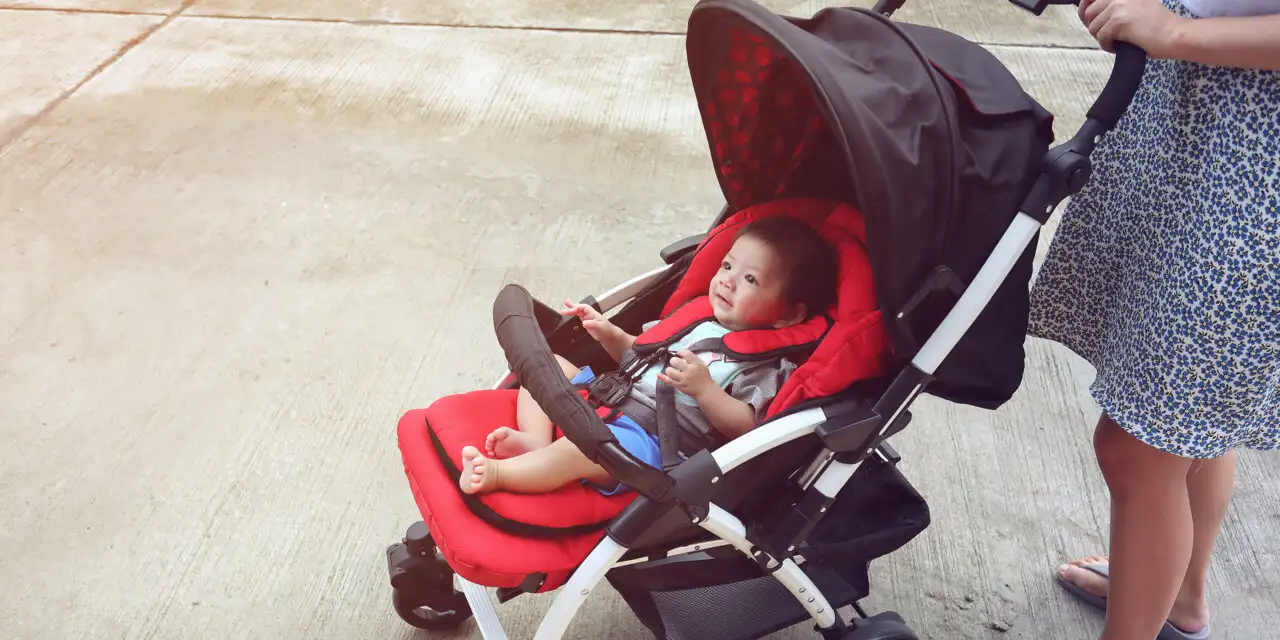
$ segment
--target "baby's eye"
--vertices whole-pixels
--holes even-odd
[[[758,283],[754,275],[749,274],[744,278],[748,283],[753,284],[758,284]]]
[[[722,270],[729,270],[730,268],[730,263],[727,261],[723,261],[721,266]]]

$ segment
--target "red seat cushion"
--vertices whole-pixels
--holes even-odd
[[[437,546],[457,574],[477,584],[495,587],[517,586],[530,574],[547,573],[542,592],[560,586],[603,536],[603,530],[555,538],[522,537],[502,531],[479,518],[465,505],[454,475],[439,458],[428,430],[430,425],[455,468],[459,466],[462,447],[469,445],[482,449],[485,438],[495,427],[516,425],[516,390],[483,390],[442,397],[426,409],[413,410],[403,415],[398,427],[398,441],[412,493]],[[608,497],[578,482],[551,493],[531,495],[495,493],[482,496],[481,501],[505,517],[530,524],[551,527],[562,527],[606,521],[621,511],[636,495],[632,493]]]

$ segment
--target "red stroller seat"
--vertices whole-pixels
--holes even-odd
[[[547,591],[559,587],[601,539],[603,526],[635,498],[634,492],[608,497],[577,483],[550,493],[535,495],[496,493],[479,496],[462,495],[458,487],[460,452],[466,444],[482,448],[486,435],[499,426],[515,424],[516,389],[497,389],[447,396],[424,410],[408,411],[399,423],[398,438],[410,486],[437,548],[458,575],[480,585]],[[888,344],[873,288],[861,214],[847,204],[815,199],[797,199],[771,202],[746,209],[708,233],[662,311],[663,321],[640,336],[639,342],[672,332],[671,323],[686,322],[678,311],[688,302],[703,295],[740,227],[762,216],[787,215],[803,219],[822,231],[836,248],[840,259],[837,305],[827,314],[788,329],[763,332],[742,331],[726,337],[726,345],[740,351],[770,352],[789,347],[812,349],[805,361],[788,379],[769,408],[766,420],[806,400],[828,397],[859,381],[883,376]]]

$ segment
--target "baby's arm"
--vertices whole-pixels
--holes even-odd
[[[629,334],[610,322],[610,320],[591,306],[575,303],[566,299],[565,303],[566,309],[561,312],[565,315],[572,315],[578,317],[589,334],[596,339],[616,362],[621,362],[625,352],[633,346],[636,337]]]
[[[665,370],[659,374],[659,379],[694,398],[700,409],[712,426],[730,440],[738,437],[753,429],[756,425],[756,410],[749,404],[733,397],[713,381],[704,362],[690,351],[681,350]]]
[[[700,409],[713,427],[731,441],[756,427],[756,411],[751,405],[735,398],[719,387],[713,384],[694,397]]]

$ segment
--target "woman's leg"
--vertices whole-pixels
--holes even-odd
[[[486,493],[499,490],[520,493],[546,493],[578,480],[587,479],[602,485],[612,482],[611,476],[600,466],[592,462],[569,440],[563,438],[543,447],[511,458],[500,460],[487,459],[475,447],[464,447],[462,454],[462,473],[460,479],[461,489],[466,493]]]
[[[1099,421],[1094,440],[1098,461],[1111,494],[1111,552],[1108,608],[1102,640],[1136,640],[1156,637],[1168,617],[1186,573],[1192,551],[1194,532],[1186,479],[1191,460],[1166,453],[1142,443],[1105,416]]]
[[[1188,568],[1169,618],[1176,625],[1185,630],[1198,630],[1209,623],[1209,611],[1206,594],[1207,577],[1213,549],[1228,509],[1234,487],[1235,465],[1235,452],[1214,459],[1194,462],[1188,472],[1187,484],[1194,529],[1194,543]]]
[[[1195,632],[1209,623],[1205,584],[1210,557],[1230,499],[1234,475],[1234,454],[1203,462],[1180,458],[1149,447],[1128,434],[1106,416],[1102,416],[1095,434],[1095,448],[1112,496],[1112,515],[1110,581],[1077,566],[1086,563],[1107,561],[1099,557],[1083,559],[1063,568],[1063,577],[1098,595],[1109,596],[1107,626],[1103,638],[1155,637],[1165,618],[1185,631]]]
[[[522,387],[517,396],[517,430],[506,427],[500,427],[489,434],[486,440],[485,453],[491,457],[504,458],[514,456],[546,446],[551,443],[555,425],[533,398],[527,389]],[[571,379],[579,373],[580,369],[561,356],[555,355],[566,377]]]

